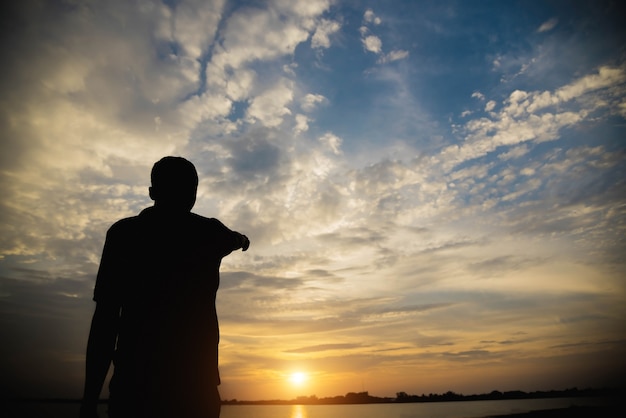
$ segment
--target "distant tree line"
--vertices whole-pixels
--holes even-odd
[[[350,392],[343,396],[339,396],[319,398],[315,395],[307,396],[301,396],[291,400],[270,400],[252,401],[224,400],[222,404],[231,405],[313,405],[395,403],[440,402],[494,400],[529,399],[550,398],[619,396],[618,389],[581,389],[575,388],[560,390],[525,392],[521,391],[510,391],[502,392],[495,390],[486,394],[464,395],[451,391],[441,394],[432,394],[412,395],[405,392],[397,392],[395,398],[389,397],[378,397],[370,395],[366,392]]]
[[[560,390],[540,391],[526,392],[517,390],[501,392],[496,390],[486,394],[482,394],[464,395],[449,391],[443,394],[415,395],[410,395],[405,392],[398,392],[394,401],[399,403],[406,402],[439,402],[462,401],[485,400],[501,400],[528,399],[581,397],[610,396],[616,393],[614,389],[584,389],[580,390],[575,387],[570,389]]]

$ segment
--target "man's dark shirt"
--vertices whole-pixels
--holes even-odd
[[[120,306],[121,310],[113,376],[110,386],[111,401],[132,409],[154,408],[163,412],[163,408],[173,404],[190,406],[205,399],[207,391],[215,390],[220,381],[218,369],[218,353],[219,333],[215,304],[216,294],[219,284],[219,266],[222,258],[241,246],[241,235],[229,229],[216,219],[210,219],[191,213],[168,214],[156,207],[143,210],[138,216],[121,220],[113,225],[108,231],[94,293],[94,300],[99,303]]]

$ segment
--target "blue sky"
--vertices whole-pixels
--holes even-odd
[[[469,394],[494,390],[539,390],[614,384],[624,373],[626,314],[624,277],[626,64],[619,2],[513,1],[325,1],[73,1],[21,1],[3,12],[3,52],[0,105],[0,296],[2,391],[19,396],[80,396],[85,346],[93,303],[90,299],[106,230],[112,223],[151,205],[147,192],[151,164],[165,155],[183,155],[195,163],[201,178],[196,213],[217,218],[251,238],[252,248],[225,259],[218,301],[221,329],[222,397],[244,399],[291,398],[300,395],[332,396],[365,389],[377,396],[453,391]],[[308,377],[296,386],[288,377],[297,370]]]

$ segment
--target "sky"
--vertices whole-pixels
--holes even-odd
[[[84,372],[84,354],[94,303],[91,298],[106,231],[112,223],[152,205],[148,192],[151,165],[166,154],[186,157],[196,165],[201,180],[194,212],[218,219],[251,239],[249,252],[236,252],[224,259],[218,301],[222,398],[254,400],[336,395],[364,391],[376,396],[454,392],[468,394],[510,390],[528,391],[617,385],[626,372],[626,40],[619,1],[524,1],[194,0],[140,1],[26,0],[3,6],[0,90],[0,390],[8,396],[81,397]]]

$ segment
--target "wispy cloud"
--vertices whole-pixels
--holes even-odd
[[[541,24],[537,30],[538,33],[547,32],[552,30],[557,26],[558,22],[558,19],[556,18],[552,18],[548,20]]]
[[[385,55],[378,60],[382,63],[391,62],[404,59],[408,57],[409,56],[409,52],[404,50],[394,50]]]
[[[324,351],[337,350],[346,350],[354,348],[358,348],[361,346],[358,344],[322,344],[324,345],[319,345],[304,347],[288,350],[285,352],[290,353],[307,353]]]

